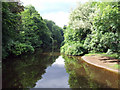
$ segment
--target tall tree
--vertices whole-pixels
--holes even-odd
[[[52,37],[54,41],[54,45],[56,45],[60,46],[60,45],[62,42],[64,38],[63,37],[63,32],[62,28],[61,28],[54,23],[54,22],[50,20],[46,20],[45,18],[44,22],[45,21],[47,26],[49,29],[51,33],[51,39]]]
[[[23,31],[21,31],[21,33],[24,38],[21,39],[25,39],[21,41],[27,42],[33,46],[36,47],[40,47],[41,45],[43,46],[47,45],[45,46],[49,45],[50,39],[50,32],[41,16],[40,15],[35,9],[32,5],[28,5],[30,6],[26,6],[24,12],[21,13],[22,21]]]
[[[18,36],[20,27],[19,28],[20,22],[20,15],[17,13],[21,13],[19,12],[23,11],[23,9],[24,7],[19,4],[21,3],[17,2],[16,3],[12,2],[14,3],[8,2],[2,2],[2,53],[3,57],[6,57],[8,55],[8,51],[9,49],[7,48],[10,48],[10,45],[17,37]]]

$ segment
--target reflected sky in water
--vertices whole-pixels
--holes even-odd
[[[63,60],[62,56],[59,56],[56,60],[52,65],[53,66],[55,66],[64,67],[65,63],[64,62],[64,58]]]
[[[46,72],[43,76],[42,74],[42,79],[38,80],[35,87],[33,88],[68,88],[69,87],[68,82],[69,76],[67,72],[66,74],[66,69],[64,67],[64,58],[63,60],[62,56],[59,56],[53,64],[46,69]]]
[[[39,50],[37,50],[39,51],[32,55],[28,55],[16,58],[10,58],[7,60],[2,62],[2,85],[3,88],[30,88],[30,90],[37,88],[115,88],[119,86],[118,83],[118,75],[115,73],[110,72],[106,70],[96,67],[92,65],[88,64],[82,60],[80,56],[67,56],[65,55],[59,56],[60,54],[56,52],[54,53],[48,52],[44,52],[40,54]]]

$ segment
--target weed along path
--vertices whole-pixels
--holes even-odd
[[[111,57],[102,56],[98,54],[93,54],[95,55],[86,56],[82,56],[82,59],[88,63],[98,67],[101,68],[106,69],[113,72],[120,74],[118,62],[118,59],[110,58]]]

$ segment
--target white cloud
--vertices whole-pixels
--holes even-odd
[[[40,7],[41,7],[42,4],[42,6],[46,3],[61,3],[62,2],[67,3],[65,2],[71,3],[82,2],[86,2],[90,0],[19,0],[25,4],[23,5],[30,5],[28,4],[36,5]]]
[[[56,24],[57,25],[61,27],[65,26],[63,25],[68,25],[69,17],[69,13],[65,12],[54,12],[52,13],[46,14],[42,16],[45,20],[46,19],[54,21]]]
[[[78,2],[82,1],[83,3],[83,0],[20,0],[21,1],[27,3],[50,3],[63,2]],[[84,0],[85,1],[87,0]]]
[[[19,0],[24,3],[23,4],[25,7],[26,5],[32,4],[37,10],[41,11],[41,10],[45,10],[49,8],[49,9],[53,7],[56,8],[56,4],[58,5],[58,3],[67,3],[70,4],[70,3],[75,3],[80,0]],[[50,5],[53,5],[53,6],[50,6]],[[54,6],[55,6],[55,7]],[[61,6],[62,7],[62,6]]]
[[[48,19],[54,21],[58,26],[63,27],[65,25],[67,25],[69,18],[69,13],[70,9],[75,7],[76,3],[77,2],[81,2],[79,1],[84,2],[89,0],[19,0],[22,1],[24,6],[31,4],[32,4],[44,19]]]

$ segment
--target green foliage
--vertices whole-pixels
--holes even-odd
[[[34,52],[34,49],[40,47],[44,48],[47,47],[51,47],[52,43],[52,39],[54,39],[55,46],[56,45],[60,45],[63,39],[63,33],[61,28],[56,25],[55,24],[55,23],[51,21],[50,23],[46,19],[46,22],[44,21],[40,15],[35,9],[32,5],[29,5],[24,8],[19,2],[17,3],[5,2],[3,3],[2,4],[2,15],[3,13],[2,22],[2,31],[3,29],[2,36],[2,57],[4,58],[10,55],[10,54],[19,55],[20,55],[27,52]],[[48,23],[50,24],[47,24]]]
[[[33,47],[40,47],[42,44],[42,46],[46,46],[49,45],[50,39],[50,32],[41,16],[40,15],[35,9],[33,6],[29,5],[30,6],[26,6],[24,12],[21,13],[22,21],[23,30],[21,32],[22,37],[24,37],[22,41],[30,43],[28,42],[30,42]]]
[[[106,51],[111,50],[113,52],[118,52],[119,44],[120,39],[118,34],[119,28],[120,27],[118,27],[120,23],[118,21],[120,11],[119,13],[118,8],[117,6],[116,8],[116,3],[114,2],[111,2],[107,3],[100,3],[98,6],[99,11],[98,12],[94,18],[93,17],[93,21],[92,24],[93,22],[92,32],[89,36],[88,34],[87,37],[85,41],[84,45],[89,51],[96,52],[108,52]]]
[[[84,43],[85,48],[89,50],[89,51],[96,52],[107,52],[108,49],[110,49],[114,52],[117,51],[118,46],[117,45],[118,43],[117,42],[119,41],[117,33],[115,33],[115,34],[111,32],[112,33],[107,32],[103,34],[102,31],[100,32],[93,31],[91,35],[88,35]]]
[[[72,50],[74,49],[68,49],[69,46],[71,46],[69,42],[75,42],[73,41],[79,42],[81,46],[85,48],[88,52],[98,52],[117,53],[119,54],[120,52],[120,29],[119,31],[120,22],[119,18],[120,18],[119,3],[117,2],[87,2],[89,3],[81,4],[74,10],[72,12],[70,16],[70,20],[69,25],[66,29],[65,27],[64,36],[65,38],[64,43],[65,43],[61,49],[62,52],[66,52],[65,51],[69,52],[73,55]],[[75,50],[76,52],[76,49]]]
[[[61,47],[61,53],[63,53],[69,55],[81,55],[85,53],[86,51],[87,53],[86,49],[84,49],[83,45],[78,42],[73,42],[69,43],[63,44],[65,45]]]
[[[95,10],[91,7],[92,3],[87,3],[85,4],[79,4],[79,5],[76,9],[72,11],[70,15],[70,19],[69,23],[70,29],[71,27],[74,31],[73,30],[74,34],[72,35],[76,35],[73,37],[78,37],[79,39],[79,41],[81,41],[85,39],[87,34],[92,32],[91,31],[90,28],[91,30],[91,24],[92,26],[91,21],[91,20],[89,16],[93,16],[92,15],[94,11]]]
[[[65,44],[61,47],[61,52],[64,52],[65,54],[72,55],[79,55],[83,54],[87,52],[83,46],[84,42],[84,41],[86,38],[87,34],[91,33],[90,27],[91,29],[91,19],[90,21],[89,17],[94,11],[91,7],[91,3],[86,3],[88,4],[80,4],[75,10],[71,12],[70,17],[70,19],[69,26],[66,27],[64,31],[64,40]]]
[[[63,32],[62,28],[61,28],[54,23],[54,22],[50,20],[46,20],[45,18],[44,22],[45,21],[47,26],[51,33],[51,38],[54,40],[50,42],[53,42],[54,45],[60,45],[63,40]]]
[[[110,57],[118,59],[119,57],[117,53],[112,54],[109,53],[104,55],[104,56]]]
[[[9,48],[9,52],[10,52],[15,55],[21,55],[22,53],[31,52],[31,53],[34,52],[34,48],[32,46],[24,44],[25,43],[13,42]]]
[[[85,56],[87,56],[98,55],[99,56],[106,55],[106,53],[96,52],[98,53],[93,53],[85,54]]]
[[[20,29],[20,16],[21,15],[17,14],[23,10],[23,6],[20,5],[18,1],[18,3],[16,2],[17,3],[12,2],[14,3],[7,2],[3,2],[2,5],[2,57],[4,58],[8,56],[9,55],[8,50],[9,46],[10,48],[9,44],[19,36],[19,33],[18,33]]]

